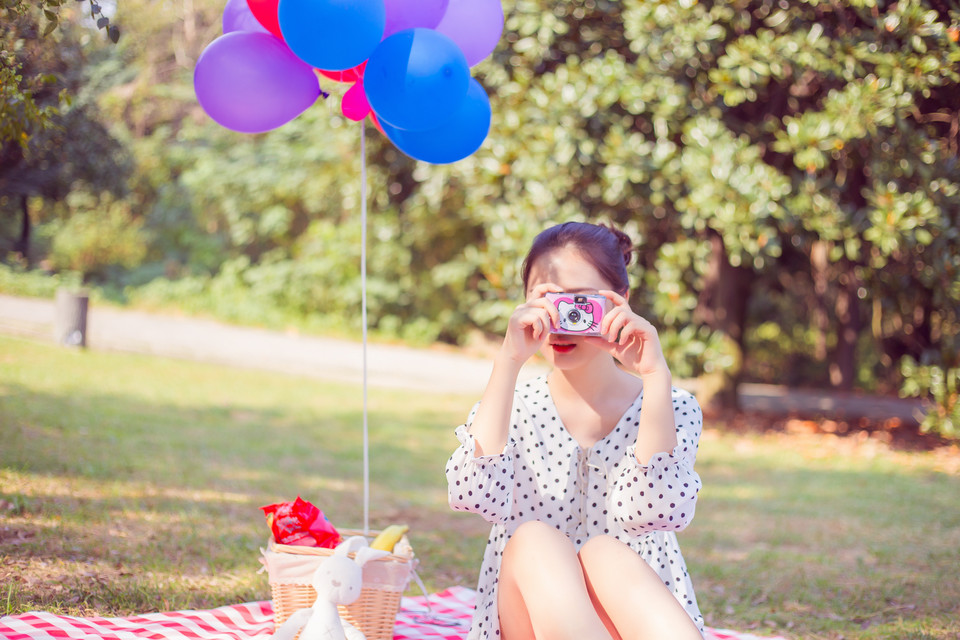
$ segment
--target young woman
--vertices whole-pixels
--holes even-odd
[[[627,267],[633,254],[629,237],[616,229],[584,223],[567,223],[545,230],[535,240],[522,268],[527,300],[514,310],[483,396],[457,434],[460,443],[446,467],[451,508],[480,514],[493,524],[479,577],[478,604],[468,639],[540,640],[601,639],[701,640],[703,623],[675,534],[691,522],[701,482],[693,467],[702,425],[701,410],[692,395],[674,387],[654,326],[629,309]],[[602,295],[607,301],[598,336],[574,336],[550,332],[561,323],[557,307],[544,296],[549,292]],[[548,375],[517,385],[520,368],[539,349],[553,368]]]

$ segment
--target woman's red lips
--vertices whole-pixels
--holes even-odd
[[[552,343],[551,346],[555,352],[562,353],[567,353],[571,351],[575,346],[574,344],[570,344]]]

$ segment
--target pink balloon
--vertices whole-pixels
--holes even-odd
[[[449,0],[385,0],[386,18],[386,24],[383,37],[386,38],[395,33],[408,28],[436,28],[447,9]]]
[[[221,36],[209,44],[198,59],[194,74],[194,87],[200,105],[210,117],[224,127],[243,133],[259,133],[276,128],[294,119],[313,104],[320,94],[319,81],[312,68],[296,57],[282,41],[269,33],[241,31],[234,31]]]
[[[451,38],[461,48],[471,68],[492,53],[500,39],[504,24],[504,16],[501,0],[449,0],[447,10],[440,22],[436,27],[437,31]]]
[[[352,87],[346,91],[342,99],[341,105],[341,109],[344,116],[353,121],[358,122],[364,119],[371,112],[371,108],[367,100],[362,80],[358,80]]]

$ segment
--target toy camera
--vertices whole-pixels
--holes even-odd
[[[607,300],[604,296],[599,295],[564,293],[546,293],[545,298],[555,305],[559,313],[559,325],[551,325],[551,333],[595,336],[600,335],[600,326]]]

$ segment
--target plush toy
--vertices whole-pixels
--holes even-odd
[[[347,539],[336,547],[333,554],[325,559],[313,574],[312,585],[317,593],[317,598],[311,607],[301,609],[293,613],[273,634],[272,640],[293,640],[297,632],[303,627],[298,640],[364,640],[363,634],[347,621],[340,617],[337,606],[351,604],[359,598],[362,587],[362,567],[367,562],[390,554],[388,552],[370,548],[363,536],[355,536]],[[351,552],[355,553],[355,560],[348,557]]]

